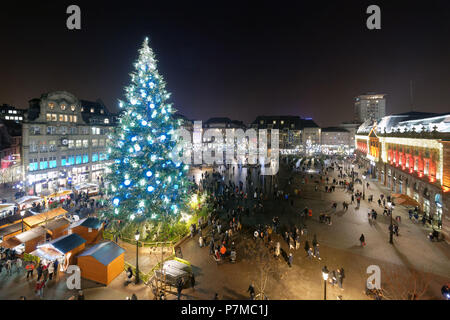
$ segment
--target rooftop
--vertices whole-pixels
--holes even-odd
[[[106,266],[123,253],[125,252],[125,250],[112,241],[108,241],[97,244],[81,253],[78,257],[91,256],[102,264]]]

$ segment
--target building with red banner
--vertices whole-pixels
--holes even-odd
[[[416,203],[427,220],[433,227],[441,229],[448,242],[450,237],[450,218],[448,214],[449,203],[450,179],[450,114],[439,114],[416,112],[408,112],[384,117],[374,122],[368,121],[361,125],[355,136],[355,147],[358,158],[365,163],[370,177],[376,179],[391,190],[391,194],[401,194],[411,198],[412,202]]]

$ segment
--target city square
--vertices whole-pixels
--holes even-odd
[[[240,88],[229,95],[230,109],[213,92],[226,84],[208,83],[213,69],[202,57],[188,62],[201,70],[180,82],[175,79],[177,55],[165,37],[178,37],[178,31],[146,24],[147,16],[172,18],[171,8],[160,7],[152,13],[142,12],[131,22],[133,37],[126,36],[129,53],[115,52],[121,59],[90,57],[83,67],[67,66],[70,72],[83,74],[87,68],[107,68],[93,80],[71,79],[36,78],[32,87],[17,94],[13,82],[0,90],[0,136],[0,300],[158,300],[204,301],[209,300],[450,300],[450,199],[450,114],[444,90],[435,90],[436,84],[425,87],[420,80],[407,79],[407,96],[380,73],[378,83],[363,77],[349,86],[339,79],[326,84],[346,91],[331,108],[327,95],[315,94],[318,83],[303,82],[311,87],[304,92],[278,87],[301,99],[272,104],[279,93],[270,86],[253,84],[245,51],[254,59],[266,59],[256,44],[241,44],[244,51],[231,58],[225,51],[212,55],[239,61],[244,76],[236,81],[247,84],[255,96],[249,99]],[[68,21],[62,28],[69,35],[85,30],[80,18],[95,6],[72,5],[60,15]],[[362,12],[364,32],[377,32],[379,7],[371,6]],[[222,43],[200,41],[189,50],[208,50],[209,45],[221,48]],[[281,58],[276,73],[289,74],[290,65]],[[206,35],[186,19],[186,30],[201,37]],[[199,83],[206,88],[204,95],[190,96]],[[1,62],[19,65],[21,60],[7,55]],[[424,91],[431,97],[439,96],[439,102],[430,107]],[[37,68],[51,68],[51,62],[34,62]],[[216,19],[203,21],[217,32]],[[218,74],[229,76],[234,70],[217,70]],[[108,12],[125,17],[117,7]],[[404,66],[421,69],[419,61]],[[11,30],[7,39],[13,43],[17,40]],[[113,46],[105,38],[97,45]],[[297,79],[287,77],[286,82],[304,83]],[[293,42],[281,41],[288,51]],[[238,19],[243,31],[248,21]],[[110,90],[119,83],[122,91]],[[364,71],[352,70],[356,78]],[[442,75],[439,85],[448,84]],[[180,7],[179,12],[194,10]],[[336,59],[324,54],[323,59]]]

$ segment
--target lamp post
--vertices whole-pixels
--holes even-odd
[[[139,276],[138,258],[138,247],[139,247],[138,243],[140,236],[140,234],[138,230],[137,230],[135,234],[136,246],[136,271],[135,284],[139,284],[140,281]]]
[[[392,203],[390,202],[387,203],[389,209],[390,219],[390,228],[389,226],[390,236],[389,243],[392,244],[393,244],[393,227],[392,210]]]
[[[22,222],[22,234],[24,230],[24,218],[25,210],[23,210],[19,213],[21,214]]]
[[[326,283],[328,278],[329,272],[326,266],[324,266],[322,270],[322,275],[324,282],[324,300],[326,300]]]
[[[365,175],[362,175],[363,183],[363,194],[362,199],[365,200],[365,183],[366,185],[365,181],[366,177]]]

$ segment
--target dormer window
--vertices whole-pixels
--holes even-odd
[[[90,111],[92,113],[94,113],[94,108],[91,108]]]
[[[104,114],[104,110],[102,108],[100,111],[101,114]]]
[[[67,107],[66,104],[61,104],[60,106],[61,110],[66,110]]]
[[[76,110],[76,106],[75,105],[71,105],[71,110],[74,111]]]
[[[52,102],[48,103],[49,110],[50,109],[52,109],[53,111],[55,104]]]

